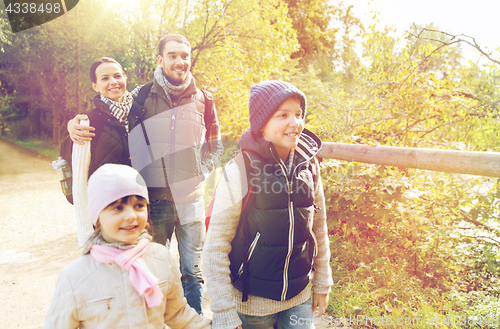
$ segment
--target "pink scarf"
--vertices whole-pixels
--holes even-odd
[[[134,248],[126,250],[122,250],[109,246],[94,244],[91,248],[90,252],[93,258],[102,263],[115,263],[124,269],[129,271],[131,283],[140,296],[144,296],[146,302],[148,307],[154,307],[160,305],[163,298],[163,295],[158,286],[158,279],[152,274],[147,265],[141,257],[145,254],[149,244],[149,239],[141,239],[137,245]]]

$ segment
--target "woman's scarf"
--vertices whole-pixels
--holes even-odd
[[[144,296],[147,306],[151,308],[160,305],[164,296],[158,286],[158,279],[149,269],[142,257],[146,252],[149,245],[149,239],[141,239],[135,247],[125,250],[112,247],[108,245],[95,244],[90,248],[90,253],[93,258],[102,263],[115,263],[129,272],[130,280],[134,288],[140,296]]]
[[[163,70],[161,66],[158,66],[155,72],[154,76],[156,80],[164,90],[171,104],[172,100],[170,95],[178,96],[182,94],[192,82],[193,78],[189,71],[185,80],[181,84],[177,86],[170,83],[163,73]]]
[[[101,95],[101,99],[105,104],[109,106],[109,110],[111,115],[115,117],[118,121],[128,127],[128,122],[127,118],[133,103],[134,99],[129,92],[125,92],[123,96],[121,97],[119,102],[114,101],[108,98]]]

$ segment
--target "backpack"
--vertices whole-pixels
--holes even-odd
[[[69,203],[73,205],[72,185],[72,157],[73,143],[69,135],[64,138],[65,139],[61,142],[59,159],[64,159],[67,163],[67,168],[63,170],[68,172],[67,173],[64,178],[60,180],[62,191]],[[143,86],[140,90],[135,100],[135,102],[141,106],[143,106],[145,101],[148,96],[152,86],[153,82],[151,81]],[[98,131],[102,131],[102,129],[97,129],[101,122],[100,120],[93,120],[90,116],[89,118],[92,122],[92,126]],[[100,137],[96,135],[93,139],[97,139]]]

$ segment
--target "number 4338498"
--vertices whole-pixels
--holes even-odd
[[[9,3],[5,10],[9,13],[13,13],[17,14],[22,13],[26,14],[29,13],[35,14],[36,13],[60,13],[62,8],[60,3],[51,4],[50,2],[46,3],[39,3],[41,4],[33,3],[28,3]]]

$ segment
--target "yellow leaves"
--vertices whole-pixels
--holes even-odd
[[[467,114],[466,111],[462,110],[460,110],[458,111],[454,114],[458,117],[462,119],[464,119],[464,118],[466,115]]]

